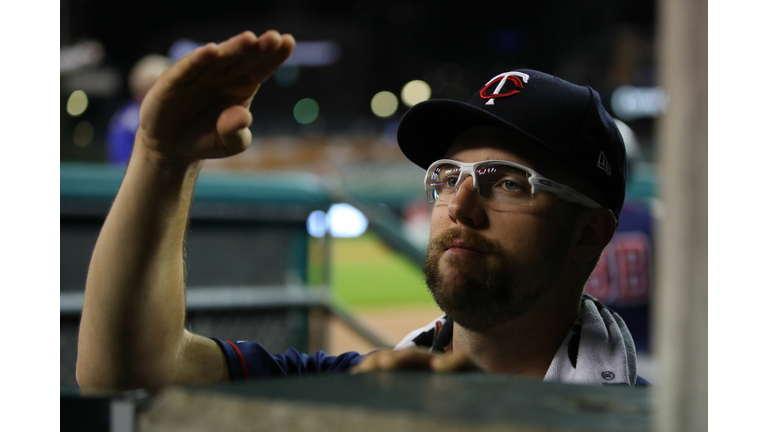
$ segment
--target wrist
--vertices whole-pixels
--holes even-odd
[[[186,220],[186,213],[193,194],[195,184],[202,162],[168,157],[160,154],[147,146],[143,146],[137,138],[126,172],[123,182],[118,193],[118,198],[122,196],[135,207],[139,203],[150,203],[154,211],[169,212]]]
[[[179,156],[173,156],[165,155],[146,143],[141,135],[141,129],[137,133],[131,158],[131,164],[143,166],[163,173],[173,174],[177,174],[197,173],[202,164],[202,160]]]

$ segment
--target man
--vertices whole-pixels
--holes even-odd
[[[479,91],[473,108],[457,102],[433,101],[414,108],[403,120],[398,134],[401,147],[408,158],[428,169],[425,185],[434,203],[430,247],[425,272],[428,285],[447,315],[407,338],[394,350],[363,356],[351,352],[332,358],[319,351],[311,356],[290,350],[284,355],[271,355],[256,343],[233,343],[196,335],[184,329],[184,282],[183,241],[195,180],[203,159],[225,157],[242,152],[251,142],[249,105],[258,88],[293,51],[295,40],[271,30],[258,37],[247,31],[222,43],[205,45],[181,60],[162,75],[142,103],[136,142],[124,179],[95,247],[87,281],[78,350],[77,379],[84,392],[144,387],[154,391],[170,384],[196,384],[274,375],[421,367],[443,372],[471,368],[570,382],[635,384],[634,345],[621,320],[592,299],[582,299],[583,285],[613,233],[624,196],[624,155],[618,131],[603,110],[595,92],[534,71],[502,74]],[[529,127],[559,141],[547,142],[528,131]],[[526,105],[512,109],[504,105],[519,98]],[[524,117],[515,128],[505,121],[517,116]],[[498,108],[505,118],[489,115]],[[584,173],[574,168],[590,166]]]

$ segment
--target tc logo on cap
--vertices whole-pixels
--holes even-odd
[[[484,99],[489,99],[486,105],[494,105],[494,99],[500,97],[505,97],[520,93],[519,89],[523,89],[524,87],[523,83],[527,83],[530,75],[520,72],[511,71],[500,74],[491,79],[479,92],[480,97]],[[511,91],[501,94],[502,89],[507,82],[507,81],[511,81],[514,87]],[[496,83],[498,83],[490,96],[488,93],[489,88]]]

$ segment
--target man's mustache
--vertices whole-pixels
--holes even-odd
[[[474,231],[456,227],[452,227],[439,234],[430,241],[429,245],[429,249],[431,253],[446,251],[454,242],[461,242],[465,245],[463,247],[485,254],[496,254],[502,248],[495,242],[488,239]]]

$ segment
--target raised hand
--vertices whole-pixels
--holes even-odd
[[[253,97],[262,83],[289,57],[295,46],[295,39],[289,34],[282,35],[271,29],[258,37],[250,31],[239,34],[220,44],[211,43],[197,49],[183,58],[162,74],[143,101],[140,112],[140,126],[137,133],[136,146],[141,146],[155,156],[168,161],[191,162],[203,159],[227,157],[241,152],[247,148],[251,140],[251,134],[248,127],[253,119],[248,109]]]

